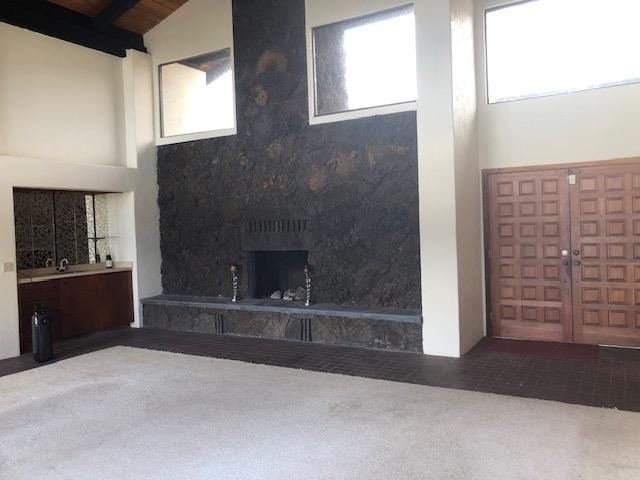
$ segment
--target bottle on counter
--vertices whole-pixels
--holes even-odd
[[[109,252],[106,256],[106,268],[109,269],[113,268],[114,265],[111,254]]]

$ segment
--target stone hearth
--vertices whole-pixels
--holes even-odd
[[[190,297],[163,295],[143,300],[145,327],[226,335],[233,335],[320,343],[411,352],[422,352],[421,316],[420,311],[348,307],[332,305],[313,305],[305,308],[301,303],[268,300],[245,300],[235,303],[223,298]]]

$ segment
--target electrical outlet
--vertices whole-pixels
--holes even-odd
[[[8,273],[15,272],[15,264],[12,262],[7,262],[3,263],[3,271],[4,273]]]

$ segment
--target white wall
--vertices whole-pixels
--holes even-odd
[[[163,73],[161,80],[163,95],[163,130],[167,136],[183,134],[185,129],[200,127],[189,124],[194,122],[190,117],[194,117],[193,113],[189,111],[189,103],[193,102],[191,92],[197,91],[206,86],[206,72],[178,63],[174,63],[163,67]],[[201,122],[209,117],[198,115],[196,119]]]
[[[484,8],[506,3],[501,0],[476,0],[476,41],[479,46],[476,57],[478,86],[479,126],[479,151],[481,168],[490,168],[577,162],[640,156],[640,84],[634,84],[511,102],[488,105],[486,99],[484,40]]]
[[[412,2],[404,0],[368,0],[364,2],[357,0],[306,0],[306,13],[308,26],[313,27],[332,23],[344,20],[374,13],[405,5]]]
[[[454,148],[451,28],[450,23],[450,0],[416,0],[415,6],[417,37],[418,121],[421,270],[423,326],[423,349],[426,354],[456,356],[460,355],[460,342],[456,207]]]
[[[8,31],[13,41],[19,39],[29,45],[36,45],[50,57],[67,66],[65,73],[51,71],[51,63],[42,58],[42,64],[34,63],[30,52],[25,53],[25,67],[17,57],[12,57],[12,75],[22,72],[22,83],[29,88],[22,91],[16,87],[17,77],[11,79],[12,90],[4,90],[6,74],[4,66],[0,71],[0,119],[18,118],[28,135],[19,132],[0,132],[0,138],[7,136],[17,151],[7,155],[5,141],[0,147],[0,265],[16,261],[13,201],[13,187],[111,192],[125,192],[117,197],[119,246],[120,260],[133,262],[134,298],[161,293],[158,211],[157,203],[156,156],[153,135],[151,62],[148,55],[130,51],[124,60],[33,33],[0,24],[0,40],[5,39]],[[19,355],[19,328],[16,272],[0,272],[0,359]],[[36,112],[25,105],[24,112],[16,114],[17,106],[9,93],[17,94],[21,102],[33,98],[42,100]],[[41,121],[38,116],[45,118],[53,124],[50,129],[26,128]],[[82,126],[71,116],[90,111]],[[56,78],[55,91],[51,91],[51,83],[45,81],[50,74]],[[58,99],[77,99],[66,107]],[[0,45],[0,56],[8,50],[2,41]],[[135,325],[140,325],[141,320],[138,306]],[[99,109],[105,117],[100,119],[93,109]],[[82,58],[84,62],[74,63],[76,58]],[[42,80],[36,83],[31,77]]]
[[[141,326],[143,321],[143,310],[139,299],[162,294],[159,218],[157,171],[157,151],[155,144],[153,107],[154,101],[152,60],[150,56],[136,51],[130,50],[123,62],[125,121],[127,136],[127,166],[137,169],[133,189],[123,208],[129,215],[129,252],[129,256],[136,259],[134,271],[134,301],[137,309],[133,326]]]
[[[233,66],[233,33],[231,0],[190,0],[162,22],[144,35],[144,43],[153,60],[153,70],[155,98],[158,99],[158,66],[170,62],[217,51],[227,48],[231,48]],[[164,138],[160,138],[159,111],[159,104],[155,102],[155,114],[156,144],[160,145],[236,134],[236,128]],[[235,115],[235,105],[233,109]]]
[[[473,0],[415,0],[417,35],[418,65],[418,133],[422,294],[423,316],[423,347],[426,354],[460,357],[484,336],[481,216],[481,184],[478,165],[476,91],[475,79],[474,10]]]
[[[0,155],[33,157],[51,161],[110,165],[122,165],[124,161],[124,134],[121,102],[115,101],[122,96],[121,62],[119,58],[6,24],[0,22]]]
[[[454,155],[456,186],[456,214],[458,269],[459,314],[460,330],[460,353],[463,354],[473,347],[485,334],[485,323],[483,285],[482,205],[481,200],[481,181],[478,154],[476,82],[475,77],[474,0],[451,0],[452,74],[454,125]]]

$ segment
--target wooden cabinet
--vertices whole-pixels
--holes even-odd
[[[44,282],[30,283],[19,285],[20,314],[20,343],[22,352],[31,351],[31,315],[36,306],[44,305],[51,314],[54,340],[82,335],[120,326],[128,326],[133,320],[133,300],[131,272],[116,272],[112,273],[58,279]]]
[[[118,301],[106,302],[102,305],[100,309],[99,321],[100,329],[108,329],[124,325],[128,325],[134,321],[133,300],[131,277],[130,272],[123,272],[119,278],[118,274],[108,275],[103,275],[105,281],[98,285],[98,295],[108,298],[118,299]]]

